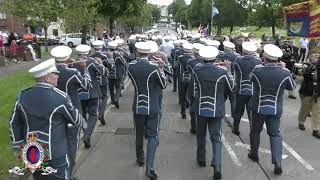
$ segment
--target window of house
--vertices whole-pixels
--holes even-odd
[[[6,13],[2,11],[0,11],[0,19],[7,19]]]
[[[54,36],[58,36],[58,29],[52,29],[52,33]]]

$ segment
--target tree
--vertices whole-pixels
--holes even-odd
[[[98,13],[98,5],[99,1],[95,0],[65,0],[63,1],[64,7],[64,9],[62,18],[66,29],[72,29],[72,27],[81,27],[82,37],[81,44],[86,44],[87,33],[90,27],[95,27],[96,17],[97,19]]]
[[[247,14],[246,7],[245,9],[246,4],[244,4],[245,0],[242,4],[240,1],[232,0],[217,0],[216,2],[216,6],[219,10],[219,14],[213,18],[213,24],[217,25],[218,27],[218,34],[221,33],[221,28],[224,27],[230,27],[230,34],[233,30],[233,27],[237,25],[242,25],[246,22]],[[197,26],[200,24],[204,26],[205,26],[210,23],[211,19],[211,6],[212,0],[192,0],[192,1],[189,8],[190,15],[189,16],[193,26]]]
[[[119,19],[120,23],[126,25],[131,31],[135,31],[135,28],[138,27],[145,27],[149,26],[155,22],[159,21],[161,16],[161,11],[159,7],[151,4],[148,4],[146,3],[138,14],[134,16],[124,16],[120,18]]]
[[[98,9],[99,14],[110,17],[109,18],[109,25],[110,35],[113,35],[113,25],[115,20],[120,17],[127,16],[134,16],[138,15],[140,11],[141,11],[143,6],[148,1],[144,0],[100,0],[99,6]]]
[[[9,4],[9,10],[12,14],[17,16],[29,18],[32,23],[44,29],[45,37],[45,49],[48,53],[47,38],[47,32],[48,28],[51,23],[52,22],[56,22],[60,12],[62,11],[63,6],[60,0],[15,0],[14,2]]]
[[[176,22],[187,25],[189,21],[189,15],[188,17],[189,11],[188,6],[184,0],[175,0],[168,6],[168,10],[169,14],[172,14],[173,20]]]

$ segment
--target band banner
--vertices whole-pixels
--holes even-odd
[[[287,29],[287,32],[288,36],[294,36],[312,38],[320,38],[320,5],[318,1],[320,1],[320,0],[314,0],[312,1],[295,4],[289,5],[291,6],[284,7],[284,16]]]

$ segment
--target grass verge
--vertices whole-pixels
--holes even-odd
[[[22,90],[27,88],[35,84],[34,80],[30,74],[26,72],[18,72],[18,73],[0,78],[0,87],[1,91],[0,100],[1,104],[0,109],[0,163],[0,179],[5,179],[8,172],[8,168],[17,163],[16,157],[14,155],[11,146],[8,124],[13,108],[17,94]]]

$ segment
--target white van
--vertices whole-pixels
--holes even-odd
[[[82,34],[83,33],[71,33],[66,35],[65,40],[60,40],[64,42],[64,45],[66,45],[70,47],[71,48],[77,46],[81,44]],[[93,37],[88,35],[87,39],[86,44],[91,45],[91,44],[94,40],[94,38]]]

